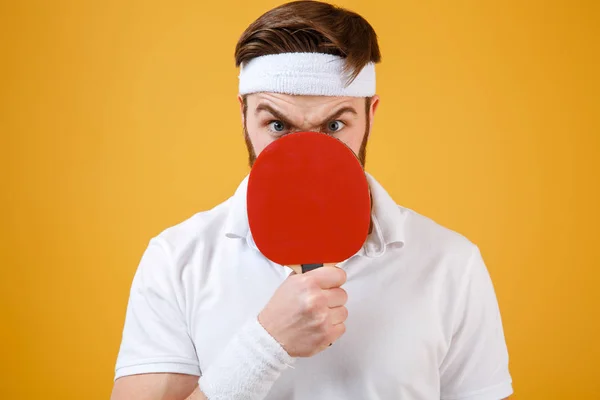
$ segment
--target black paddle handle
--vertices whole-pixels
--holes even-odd
[[[323,264],[321,263],[317,263],[315,264],[301,264],[302,269],[302,273],[305,273],[318,268],[323,267]]]

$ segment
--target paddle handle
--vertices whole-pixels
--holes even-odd
[[[324,264],[321,263],[317,264],[301,264],[288,266],[292,269],[298,274],[300,274],[305,273],[317,268],[324,267],[335,267],[337,263],[326,263]]]

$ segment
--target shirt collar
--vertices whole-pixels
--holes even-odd
[[[245,238],[249,233],[249,226],[247,212],[246,196],[249,176],[248,174],[240,184],[232,197],[228,199],[229,206],[229,210],[225,224],[225,235],[230,238]]]
[[[367,180],[370,188],[373,201],[372,215],[373,229],[362,248],[357,254],[369,257],[380,257],[390,245],[402,246],[404,242],[404,222],[405,214],[384,189],[370,174],[366,173]],[[229,200],[229,212],[225,224],[225,235],[229,238],[245,238],[248,244],[256,249],[249,227],[247,212],[246,195],[249,176],[246,176],[239,186],[234,194]]]

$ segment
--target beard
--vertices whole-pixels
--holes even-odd
[[[366,115],[366,119],[365,130],[360,148],[358,154],[355,154],[363,168],[365,168],[366,160],[366,151],[370,130],[370,111],[371,99],[366,97],[365,107]],[[251,169],[257,157],[248,132],[247,127],[245,122],[247,118],[244,118],[243,132],[246,145],[248,153],[248,161]],[[244,116],[246,115],[247,107],[246,100],[244,97]]]

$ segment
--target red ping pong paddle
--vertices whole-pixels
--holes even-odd
[[[368,185],[364,171],[353,151],[342,142],[330,135],[314,132],[301,132],[286,135],[273,142],[262,151],[255,161],[249,177],[247,196],[247,205],[249,224],[255,243],[264,256],[274,262],[291,268],[300,273],[329,264],[334,265],[351,257],[362,247],[369,232],[371,205]]]

